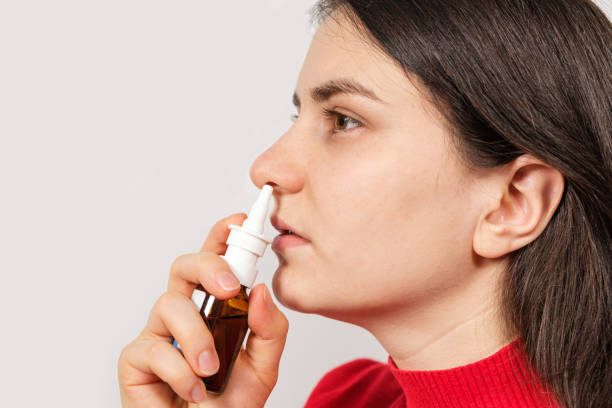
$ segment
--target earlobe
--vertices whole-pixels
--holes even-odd
[[[492,200],[490,195],[484,199],[489,201],[488,205],[484,208],[474,231],[473,248],[478,255],[488,258],[498,258],[514,251],[528,244],[537,238],[547,225],[560,202],[564,188],[564,177],[558,170],[529,155],[522,155],[504,167],[500,173],[493,173],[490,179],[491,187],[496,193]]]

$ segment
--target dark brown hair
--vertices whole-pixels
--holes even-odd
[[[459,155],[467,165],[488,168],[503,165],[523,154],[530,154],[559,170],[565,176],[565,187],[560,204],[546,227],[537,239],[510,254],[502,289],[503,315],[509,331],[522,335],[527,356],[538,377],[550,386],[558,402],[567,407],[609,407],[612,403],[612,52],[612,25],[604,13],[590,0],[320,0],[312,10],[313,20],[319,23],[337,11],[348,17],[366,40],[398,62],[409,75],[415,76],[424,84],[432,100],[446,119]]]

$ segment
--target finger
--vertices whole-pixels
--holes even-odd
[[[251,364],[257,372],[267,373],[271,383],[267,385],[272,389],[276,382],[280,359],[284,348],[289,327],[289,323],[286,317],[274,303],[269,291],[265,284],[261,283],[255,286],[249,294],[249,307],[248,324],[251,331],[246,342],[246,352]]]
[[[168,342],[160,340],[143,340],[132,343],[125,351],[127,361],[138,370],[147,374],[153,374],[171,387],[173,391],[186,401],[199,402],[206,398],[206,388],[203,382],[191,369],[179,351]]]
[[[240,283],[225,260],[218,255],[208,252],[198,252],[191,254],[185,254],[176,258],[172,265],[168,285],[168,291],[177,291],[188,297],[192,295],[194,289],[197,284],[201,284],[207,292],[220,299],[227,299],[236,296],[239,291]]]
[[[227,248],[226,241],[230,232],[229,225],[232,224],[240,226],[247,217],[247,213],[236,213],[220,220],[212,227],[203,245],[200,250],[200,252],[209,252],[222,255],[226,252]]]
[[[153,335],[166,338],[173,337],[179,343],[185,357],[193,370],[203,376],[210,376],[219,370],[219,360],[214,345],[214,340],[199,312],[194,306],[190,299],[178,292],[165,292],[157,301],[151,313],[145,329]]]

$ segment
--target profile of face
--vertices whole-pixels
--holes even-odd
[[[297,112],[296,119],[290,129],[256,159],[250,170],[251,179],[260,188],[267,183],[273,183],[278,206],[275,214],[309,240],[308,244],[276,251],[280,263],[273,278],[272,289],[279,302],[291,309],[355,323],[376,317],[399,307],[422,308],[439,298],[451,296],[477,277],[477,270],[485,260],[474,253],[473,244],[476,227],[483,213],[482,195],[487,193],[480,180],[485,174],[465,166],[452,146],[441,115],[392,58],[377,50],[357,33],[345,17],[338,15],[324,21],[315,33],[298,78],[294,96]]]

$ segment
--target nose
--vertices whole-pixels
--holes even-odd
[[[282,193],[294,193],[302,189],[304,182],[305,175],[304,170],[304,154],[299,154],[302,150],[292,142],[287,133],[266,150],[260,154],[252,164],[250,168],[250,177],[253,183],[260,189],[267,183],[271,184],[276,190]]]

